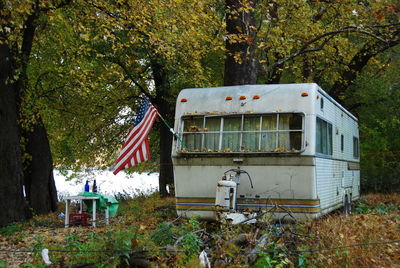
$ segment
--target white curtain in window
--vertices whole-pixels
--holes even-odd
[[[261,136],[261,151],[273,151],[276,147],[276,137],[277,137],[276,133],[262,133]]]
[[[259,136],[260,124],[260,118],[259,116],[255,117],[251,117],[245,117],[244,120],[243,130],[246,131],[243,133],[242,140],[242,150],[247,151],[255,151],[259,150],[259,140],[260,134]],[[246,132],[248,131],[253,131],[251,132]]]
[[[202,135],[198,133],[198,132],[202,131],[203,127],[203,118],[186,118],[188,119],[184,119],[184,132],[188,132],[183,135],[183,139],[184,143],[188,146],[189,150],[200,150],[201,148],[201,139]]]
[[[184,138],[183,139],[184,143],[188,146],[189,150],[200,150],[201,148],[201,134],[197,134],[193,133],[194,134],[184,134]]]
[[[265,131],[275,131],[273,132],[262,132],[261,135],[261,151],[273,151],[277,146],[277,133],[275,132],[277,129],[277,115],[263,115],[262,118],[262,130]]]
[[[225,118],[224,119],[223,129],[222,146],[222,150],[227,151],[238,151],[240,150],[239,145],[240,147],[240,133],[230,133],[227,131],[232,131],[239,132],[241,129],[241,117],[227,117]]]
[[[216,151],[219,150],[219,142],[220,132],[221,118],[219,117],[207,117],[205,122],[204,147],[208,150]]]
[[[283,148],[287,150],[290,150],[290,133],[288,132],[279,132],[279,139],[278,146],[279,148]],[[290,120],[292,116],[293,115],[287,114],[281,114],[279,117],[279,124],[278,129],[281,130],[290,130]]]

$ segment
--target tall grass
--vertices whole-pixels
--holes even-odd
[[[321,218],[313,222],[308,223],[309,235],[304,237],[299,243],[305,244],[311,249],[319,249],[363,243],[388,241],[400,239],[400,194],[387,195],[371,194],[364,197],[360,203],[371,208],[367,214],[355,214],[346,216],[342,215],[329,215]],[[400,245],[396,243],[383,245],[369,245],[359,246],[343,249],[322,251],[313,253],[308,256],[309,264],[316,267],[400,267]]]
[[[96,263],[95,267],[106,267],[135,258],[147,262],[150,266],[167,267],[197,267],[199,252],[206,249],[214,267],[302,267],[400,267],[400,244],[361,245],[348,248],[332,249],[338,247],[364,243],[400,240],[400,194],[385,195],[371,194],[364,196],[355,205],[354,214],[346,216],[339,213],[333,213],[312,221],[293,224],[277,224],[268,220],[259,222],[254,225],[237,225],[233,226],[214,222],[210,223],[177,217],[174,205],[174,198],[162,198],[156,193],[149,195],[140,195],[133,198],[120,198],[120,207],[117,217],[111,219],[111,225],[105,226],[99,224],[98,228],[85,227],[71,228],[63,228],[63,220],[57,217],[60,211],[46,216],[37,216],[29,222],[9,226],[0,230],[0,249],[15,250],[39,250],[43,248],[56,249],[73,249],[80,252],[50,252],[51,261],[59,265],[70,265],[90,263]],[[40,254],[36,254],[28,261],[22,259],[17,263],[39,267],[43,264]],[[15,260],[18,256],[5,253],[0,257],[6,262]],[[262,246],[257,245],[263,236],[267,237],[267,242]],[[144,252],[139,255],[129,255],[130,251]],[[256,250],[256,254],[249,254],[252,250]],[[109,250],[102,253],[95,250]],[[113,249],[118,253],[112,254]]]

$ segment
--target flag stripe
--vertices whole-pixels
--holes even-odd
[[[113,173],[116,174],[121,170],[131,167],[149,159],[150,159],[150,150],[148,140],[148,134],[158,114],[156,109],[149,101],[147,98],[145,98],[136,116],[136,119],[133,126],[130,130],[127,138],[122,149],[119,154],[118,158],[115,165],[115,169]]]
[[[120,154],[119,158],[121,158],[125,155],[127,151],[131,151],[132,150],[132,146],[136,145],[135,149],[138,145],[140,145],[138,142],[142,141],[143,139],[148,133],[157,115],[155,110],[151,112],[151,114],[147,117],[146,118],[144,124],[141,124],[141,128],[136,129],[136,130],[133,134],[135,135],[131,137],[129,142],[125,145]],[[140,140],[137,139],[142,139]]]
[[[152,105],[149,109],[150,113],[148,111],[145,117],[139,124],[132,127],[128,134],[128,137],[124,144],[124,147],[131,141],[135,134],[136,135],[137,135],[139,130],[140,130],[143,124],[147,124],[148,120],[150,116],[149,116],[153,111],[156,112],[156,110]]]
[[[145,144],[146,151],[149,153],[145,154],[148,156],[148,159],[145,160],[150,160],[151,156],[150,153],[150,149],[148,139],[146,139]]]
[[[145,145],[147,138],[142,144],[140,151],[141,156],[144,162],[145,161],[147,160],[147,154],[151,152],[148,152],[145,147]]]
[[[131,133],[128,138],[124,145],[119,157],[127,151],[131,145],[137,143],[137,138],[144,138],[148,133],[148,132],[157,116],[156,109],[154,108],[155,109],[151,109],[150,113],[148,114],[140,124],[132,128]]]
[[[132,166],[140,163],[141,161],[139,154],[138,156],[138,151],[142,148],[136,148],[136,150],[127,152],[126,156],[121,160],[117,163],[116,168],[120,170],[125,168],[121,168],[119,167],[123,167],[127,168]],[[130,165],[127,167],[126,166],[126,165]]]
[[[151,118],[149,115],[148,120],[148,124],[143,126],[138,132],[138,134],[134,137],[137,137],[137,139],[132,139],[126,147],[124,147],[117,161],[117,163],[116,168],[120,165],[124,165],[126,162],[130,157],[130,155],[135,154],[139,146],[143,141],[143,140],[148,133],[157,116],[157,115],[156,111],[152,111]]]
[[[124,166],[125,164],[125,163],[129,162],[129,160],[131,156],[135,156],[135,164],[137,164],[141,161],[138,161],[138,156],[137,158],[136,153],[140,148],[139,146],[139,149],[136,143],[136,146],[133,146],[130,148],[131,150],[124,153],[124,155],[120,157],[119,161],[116,166],[116,168],[119,168],[120,165]],[[143,142],[141,139],[139,142]]]

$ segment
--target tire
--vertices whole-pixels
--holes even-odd
[[[352,196],[350,193],[350,199],[348,201],[348,214],[351,215],[352,213]]]
[[[343,214],[347,215],[351,214],[351,201],[349,201],[349,196],[347,195],[345,195],[343,207]]]

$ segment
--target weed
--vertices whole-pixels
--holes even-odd
[[[151,235],[151,239],[157,246],[161,246],[174,245],[180,248],[181,252],[177,258],[175,265],[181,265],[186,266],[193,261],[195,257],[199,254],[201,249],[203,246],[203,242],[197,234],[200,228],[200,223],[195,219],[191,219],[178,226],[177,226],[169,222],[163,222],[158,225],[155,231]],[[168,254],[164,256],[166,258]]]
[[[161,222],[157,227],[155,231],[151,236],[152,239],[157,245],[162,246],[170,245],[174,243],[176,239],[176,231],[173,224],[168,222]]]
[[[100,236],[96,236],[94,232],[87,233],[78,235],[77,233],[72,234],[65,237],[65,243],[64,248],[67,252],[63,255],[59,257],[64,260],[68,263],[72,265],[79,264],[91,263],[96,262],[101,263],[105,260],[104,256],[101,251],[103,245],[101,242]]]
[[[287,265],[291,264],[291,262],[286,254],[282,249],[282,245],[278,244],[274,242],[272,242],[268,244],[267,249],[268,252],[263,252],[258,254],[258,258],[255,264],[255,267],[276,268],[286,267]]]
[[[30,263],[26,263],[21,267],[28,268],[32,267],[37,268],[44,268],[47,266],[43,263],[38,263],[34,264]]]
[[[200,252],[200,250],[203,245],[203,243],[199,236],[194,232],[201,230],[200,229],[200,224],[198,220],[194,218],[190,218],[186,223],[182,224],[182,226],[179,231],[179,232],[181,236],[181,240],[179,244],[181,249],[183,250],[186,255],[188,260],[195,254],[201,253]]]
[[[129,194],[126,190],[122,190],[124,191],[118,193],[114,195],[115,199],[116,199],[120,202],[123,201],[127,202],[126,201],[132,200],[132,197],[130,193]]]
[[[370,205],[360,202],[356,202],[354,205],[353,209],[353,213],[358,214],[366,214],[371,212],[372,211],[372,207]]]
[[[23,230],[23,229],[20,225],[16,224],[11,224],[5,227],[0,228],[0,235],[6,236],[10,236],[17,232],[19,232]]]
[[[40,256],[42,250],[44,246],[44,240],[42,236],[40,235],[35,235],[34,239],[34,242],[32,246],[32,251],[34,252],[34,256],[36,257]]]
[[[133,243],[133,242],[137,243],[136,242],[137,231],[134,229],[128,229],[128,230],[112,232],[107,232],[103,238],[105,243],[105,249],[109,251],[111,255],[115,255],[116,252],[119,256],[124,256],[126,260],[129,259],[129,254],[132,249]]]
[[[200,229],[200,225],[199,221],[195,218],[192,218],[187,222],[182,225],[182,229],[188,231],[194,231]]]
[[[160,218],[164,220],[167,220],[168,218],[175,217],[177,216],[176,211],[174,206],[162,206],[160,207],[156,207],[155,209],[154,216],[158,218]]]
[[[398,207],[396,205],[392,204],[386,204],[380,203],[382,204],[378,204],[375,208],[376,213],[378,213],[380,215],[386,215],[392,212],[394,212],[398,210]]]
[[[190,258],[195,254],[198,254],[203,244],[202,240],[195,234],[191,232],[184,235],[184,236],[182,239],[180,246],[184,251],[186,255]]]
[[[36,227],[49,227],[53,225],[54,223],[54,221],[53,220],[49,218],[41,219],[42,220],[34,218],[32,220],[32,225]]]
[[[376,213],[380,215],[386,215],[390,213],[395,212],[399,210],[399,207],[395,204],[390,204],[392,203],[387,204],[383,203],[373,204],[364,203],[369,200],[368,199],[364,199],[359,201],[354,204],[354,210],[353,208],[354,213],[359,214]]]
[[[306,257],[302,256],[299,256],[298,258],[298,262],[297,267],[300,268],[304,268],[308,267],[307,264]]]

